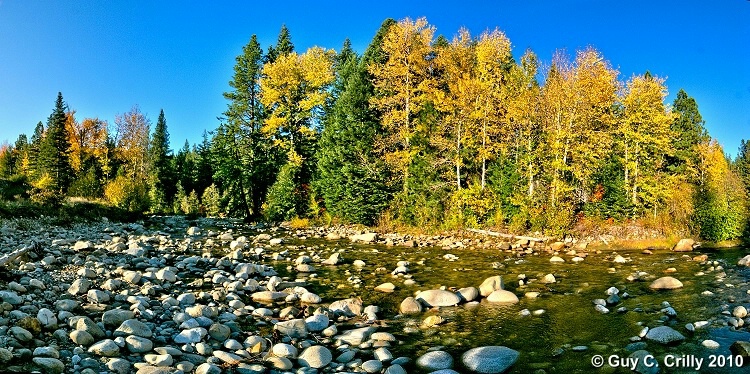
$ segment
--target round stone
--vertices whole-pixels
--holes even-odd
[[[491,374],[502,373],[512,366],[517,360],[519,356],[519,352],[503,346],[486,346],[471,349],[462,355],[462,361],[465,366],[473,372],[487,374]]]
[[[298,356],[298,362],[302,367],[320,368],[324,367],[329,364],[332,360],[332,355],[331,351],[327,348],[323,346],[318,345],[314,345],[307,348]]]
[[[453,360],[452,356],[448,353],[443,351],[432,351],[426,353],[419,357],[416,361],[417,366],[425,370],[433,371],[445,369],[450,369],[453,365]]]

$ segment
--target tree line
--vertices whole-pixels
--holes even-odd
[[[31,199],[52,200],[65,196],[102,197],[123,208],[156,213],[190,213],[221,214],[273,221],[313,218],[325,222],[399,224],[448,228],[475,226],[505,226],[514,231],[540,230],[561,235],[583,221],[639,221],[673,232],[690,232],[711,240],[739,238],[747,226],[750,183],[750,143],[743,140],[737,157],[732,161],[706,130],[695,100],[680,89],[674,102],[668,105],[666,79],[646,73],[625,78],[592,46],[575,52],[573,57],[560,50],[544,65],[530,49],[515,57],[508,37],[498,29],[474,35],[464,28],[448,40],[424,19],[385,20],[362,55],[355,52],[347,39],[339,52],[314,47],[302,52],[295,51],[288,28],[282,27],[276,43],[263,50],[254,34],[238,55],[226,97],[228,104],[217,128],[192,147],[188,144],[173,155],[163,110],[152,132],[150,120],[136,108],[116,117],[114,127],[98,119],[76,120],[74,111],[67,109],[60,94],[46,126],[39,122],[30,141],[22,134],[14,145],[6,144],[0,154],[0,178],[29,183]]]

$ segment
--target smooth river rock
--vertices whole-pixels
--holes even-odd
[[[505,290],[496,290],[487,296],[487,301],[491,303],[497,303],[514,304],[519,302],[518,297],[513,293],[509,291]]]
[[[327,348],[323,346],[318,345],[314,345],[307,348],[298,356],[298,362],[302,367],[321,368],[327,366],[332,360],[332,355],[331,351]]]
[[[429,307],[442,307],[453,306],[459,304],[461,300],[459,296],[452,292],[444,290],[426,290],[428,291],[423,291],[416,295],[416,300],[420,301]]]
[[[657,342],[661,344],[670,344],[683,341],[685,338],[684,336],[675,330],[670,327],[666,326],[661,326],[649,329],[645,337],[646,339],[651,340]]]
[[[682,288],[683,286],[682,282],[675,278],[670,276],[666,276],[657,279],[650,284],[650,288],[658,290],[666,290]]]
[[[502,373],[512,366],[517,360],[519,356],[519,352],[503,346],[486,346],[471,349],[462,355],[462,361],[465,367],[471,371],[477,373],[489,374]]]

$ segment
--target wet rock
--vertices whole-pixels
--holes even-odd
[[[463,301],[468,302],[473,301],[478,298],[480,294],[478,289],[474,287],[465,287],[458,290],[457,293],[463,300]]]
[[[737,264],[740,266],[750,266],[750,255],[747,255],[739,260]]]
[[[660,327],[650,328],[645,336],[646,339],[654,341],[666,345],[683,341],[685,338],[684,336],[675,330],[670,327],[666,326],[658,326]]]
[[[683,252],[692,251],[694,247],[695,243],[694,240],[690,239],[681,239],[672,249],[672,251],[679,252]]]
[[[659,373],[660,369],[658,362],[659,360],[654,358],[652,354],[645,350],[637,350],[627,357],[637,363],[633,372],[640,374],[655,374]]]
[[[558,256],[552,256],[549,261],[552,263],[564,263],[565,261],[564,259]]]
[[[745,318],[748,314],[748,313],[747,309],[743,306],[740,305],[740,306],[735,307],[732,313],[733,316],[739,318]]]
[[[378,234],[376,233],[363,233],[365,234],[351,235],[349,238],[351,242],[371,243],[377,240]]]
[[[462,361],[465,367],[473,372],[491,374],[504,372],[516,362],[519,356],[519,352],[503,346],[486,346],[471,349],[462,355]]]
[[[433,316],[428,316],[422,323],[422,327],[428,328],[436,326],[442,324],[445,320],[444,318],[438,315],[431,315]]]
[[[389,293],[390,293],[394,292],[395,288],[396,288],[394,284],[389,282],[378,285],[373,289],[380,292]]]
[[[301,352],[298,358],[298,362],[302,367],[321,368],[327,366],[332,360],[332,355],[331,351],[327,348],[323,346],[319,345],[314,345],[307,348]]]
[[[746,341],[736,341],[730,346],[730,350],[734,355],[738,355],[741,356],[746,359],[750,357],[750,342]]]
[[[708,339],[703,341],[700,344],[707,348],[713,350],[718,349],[720,346],[721,345],[717,342],[713,340]]]
[[[660,290],[668,290],[682,288],[683,284],[678,279],[669,276],[665,276],[657,279],[651,283],[649,287],[653,289]]]
[[[416,365],[420,368],[424,370],[434,371],[439,370],[452,368],[454,359],[452,357],[449,353],[442,351],[432,351],[426,353],[419,357],[416,361]]]
[[[400,313],[405,315],[412,314],[417,314],[422,312],[422,305],[413,297],[406,297],[401,303],[399,309]]]
[[[453,306],[459,304],[461,300],[459,296],[452,292],[444,290],[426,290],[428,291],[423,291],[417,294],[416,299],[428,307],[442,307]]]
[[[494,291],[503,289],[503,282],[501,276],[497,276],[489,277],[483,281],[479,287],[479,291],[482,297],[486,297]]]
[[[487,300],[488,302],[495,303],[514,304],[519,302],[518,297],[513,293],[509,291],[503,290],[497,290],[488,295]]]

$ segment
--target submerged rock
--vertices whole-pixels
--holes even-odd
[[[666,326],[658,326],[660,327],[650,328],[645,336],[646,339],[654,341],[664,345],[680,342],[686,339],[684,336],[675,330],[670,327]]]
[[[462,355],[462,361],[465,367],[473,372],[477,373],[490,374],[503,373],[515,363],[519,356],[519,352],[503,346],[487,346],[470,349]]]
[[[677,279],[673,277],[669,276],[665,276],[657,279],[650,284],[650,288],[658,290],[666,290],[682,288],[683,287],[683,283]]]

